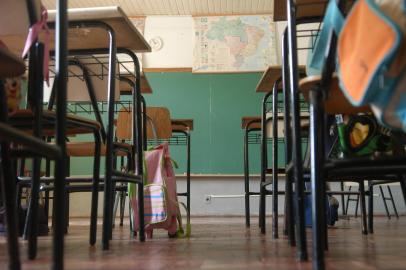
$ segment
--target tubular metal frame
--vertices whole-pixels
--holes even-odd
[[[279,196],[278,187],[278,175],[279,171],[277,163],[278,159],[278,137],[277,133],[278,117],[278,90],[281,79],[278,79],[274,84],[272,91],[268,92],[263,98],[262,106],[261,125],[261,170],[260,203],[260,223],[261,233],[265,234],[266,218],[266,202],[265,200],[267,192],[266,187],[271,184],[273,188],[271,192],[273,196],[272,211],[272,235],[274,239],[278,238],[278,194]],[[267,109],[266,107],[268,98],[272,95],[272,136],[271,134],[272,142],[272,182],[266,182],[266,175],[268,170],[267,145],[267,130],[266,125],[269,120],[266,117]]]
[[[55,159],[56,182],[55,191],[54,209],[59,209],[54,216],[53,250],[52,269],[64,269],[63,259],[64,239],[64,204],[65,200],[64,183],[65,173],[64,169],[65,137],[66,124],[65,120],[66,110],[66,43],[67,30],[66,1],[57,0],[57,10],[55,39],[58,45],[56,52],[57,57],[56,68],[58,91],[57,103],[58,103],[56,132],[57,142],[57,146],[51,146],[40,139],[28,135],[8,125],[8,116],[6,100],[4,89],[0,90],[0,100],[2,104],[0,129],[2,164],[3,179],[2,183],[6,206],[8,247],[10,258],[9,269],[20,269],[18,241],[16,218],[15,183],[16,175],[11,160],[12,156],[9,143],[12,142],[26,146],[30,151],[24,153],[34,157],[34,174],[32,180],[34,186],[36,186],[39,175],[40,162],[39,155],[40,153],[49,158]],[[34,135],[41,136],[41,121],[42,105],[38,106],[42,99],[35,100],[39,97],[42,97],[42,65],[43,45],[36,42],[30,51],[30,83],[28,95],[35,115]],[[29,242],[29,259],[35,258],[35,238],[30,237]],[[31,24],[37,20],[33,11],[35,8],[31,2],[27,2],[28,10]],[[31,223],[30,235],[35,235],[36,225]],[[35,214],[36,209],[32,210],[31,215]]]
[[[325,158],[324,140],[325,120],[322,100],[327,96],[331,83],[332,76],[334,69],[335,50],[337,38],[333,33],[330,33],[325,60],[326,63],[322,72],[322,78],[320,86],[310,90],[310,130],[311,164],[312,207],[313,241],[313,269],[318,270],[325,269],[324,256],[324,249],[327,248],[327,234],[324,210],[325,204],[319,202],[324,202],[325,198],[325,181],[341,181],[345,179],[351,178],[351,181],[357,181],[360,185],[360,192],[364,194],[363,185],[363,180],[375,180],[376,178],[387,179],[406,174],[405,157],[389,158],[350,158],[343,160],[329,160]],[[292,109],[296,107],[298,90],[297,83],[296,26],[296,7],[293,0],[287,0],[288,26],[289,42],[290,86]],[[406,192],[404,179],[400,180],[403,193]],[[362,224],[363,222],[363,233],[367,233],[366,226],[365,215]],[[293,136],[300,134],[298,129],[293,128],[294,133]],[[342,11],[344,1],[339,1],[339,5]],[[293,111],[293,119],[297,118],[297,114]],[[365,200],[362,207],[365,212]],[[301,169],[295,166],[297,172]],[[381,177],[377,176],[379,173]]]
[[[186,192],[179,192],[178,191],[177,196],[186,197],[187,217],[187,224],[190,224],[191,214],[191,208],[190,199],[191,193],[190,189],[191,189],[190,183],[191,177],[191,161],[190,157],[191,153],[191,137],[190,132],[188,129],[187,131],[183,130],[176,130],[176,129],[171,132],[176,133],[183,134],[186,138],[186,155],[187,161],[186,182]],[[185,127],[187,127],[186,124]]]
[[[260,131],[260,129],[256,128],[251,128],[251,124],[252,125],[258,122],[259,121],[254,120],[250,120],[246,125],[244,132],[244,143],[243,147],[244,161],[244,178],[245,200],[245,221],[246,227],[250,227],[250,196],[253,195],[257,195],[261,194],[258,192],[251,192],[250,190],[250,186],[249,181],[250,183],[249,166],[249,133],[253,131]]]
[[[108,87],[108,97],[107,108],[108,119],[106,139],[106,160],[105,173],[104,196],[103,226],[102,233],[102,246],[104,250],[109,250],[109,241],[112,236],[112,218],[114,203],[113,181],[137,183],[138,187],[138,195],[139,213],[140,217],[144,216],[143,183],[143,144],[142,139],[141,110],[141,89],[140,84],[141,78],[139,61],[135,53],[129,49],[116,47],[115,32],[111,26],[102,21],[70,21],[68,27],[85,28],[100,28],[105,30],[109,36],[109,44],[108,49],[69,50],[69,53],[77,55],[86,54],[109,54]],[[114,119],[115,85],[114,80],[116,72],[116,57],[117,53],[125,53],[131,58],[135,66],[135,76],[134,74],[135,87],[132,97],[132,101],[134,105],[133,116],[133,151],[136,162],[134,168],[135,174],[125,174],[115,169],[113,154],[114,152]],[[140,218],[140,241],[145,241],[144,224],[144,219]]]

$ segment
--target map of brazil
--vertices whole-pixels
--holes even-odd
[[[193,72],[232,72],[255,71],[264,71],[268,66],[277,64],[277,60],[275,44],[275,28],[270,16],[241,16],[211,17],[195,17],[195,43]]]

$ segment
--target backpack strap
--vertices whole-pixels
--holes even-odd
[[[188,211],[186,206],[183,202],[179,202],[179,206],[180,204],[185,210],[187,214],[186,232],[184,231],[182,223],[182,218],[180,212],[180,210],[177,216],[178,225],[179,229],[178,227],[177,237],[180,238],[189,238],[191,234],[191,230],[190,215],[189,211]]]
[[[323,69],[325,55],[328,44],[329,36],[332,30],[338,35],[343,27],[344,21],[344,17],[337,4],[336,0],[330,0],[323,20],[323,24],[322,28],[320,32],[316,37],[315,44],[312,50],[309,51],[307,67],[306,68],[308,75],[320,75]]]

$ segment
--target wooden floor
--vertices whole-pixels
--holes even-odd
[[[100,244],[95,247],[88,247],[88,228],[83,220],[72,220],[65,243],[66,269],[221,269],[273,269],[277,270],[288,269],[311,269],[311,262],[299,263],[295,260],[294,249],[288,246],[286,239],[282,236],[277,240],[272,239],[270,234],[264,236],[260,235],[257,224],[253,224],[251,229],[245,229],[243,218],[193,218],[192,231],[193,236],[189,239],[168,239],[166,232],[155,232],[154,239],[141,243],[129,237],[129,228],[126,224],[123,228],[115,229],[110,251],[102,252]],[[329,230],[330,249],[327,260],[327,269],[406,269],[406,255],[404,251],[406,246],[406,217],[402,217],[398,220],[394,219],[389,221],[384,217],[375,218],[376,224],[376,233],[367,237],[360,234],[360,219],[340,220],[335,228]],[[49,262],[51,255],[50,237],[41,237],[39,241],[40,252],[36,261],[28,261],[26,254],[26,243],[21,242],[23,269],[49,269]],[[6,243],[5,238],[0,236],[0,269],[7,269]]]

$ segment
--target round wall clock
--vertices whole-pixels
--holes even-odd
[[[162,49],[163,45],[163,39],[161,37],[157,36],[156,36],[152,38],[151,38],[149,42],[150,45],[152,49],[152,51],[158,51]]]

